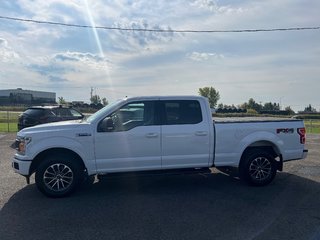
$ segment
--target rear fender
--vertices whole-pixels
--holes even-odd
[[[250,147],[272,147],[273,150],[277,156],[280,156],[283,150],[284,146],[284,142],[277,136],[276,135],[269,132],[262,131],[260,132],[256,132],[249,135],[245,137],[240,141],[238,151],[241,155],[242,156],[246,149]]]

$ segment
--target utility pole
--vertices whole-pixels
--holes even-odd
[[[91,86],[90,97],[90,101],[92,99],[93,95],[94,88],[92,87]]]

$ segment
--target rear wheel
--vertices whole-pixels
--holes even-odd
[[[49,197],[54,197],[54,198],[66,196],[73,192],[78,184],[81,177],[81,169],[78,163],[73,159],[66,155],[49,156],[39,165],[36,171],[35,178],[36,184],[39,190],[44,194]]]
[[[240,166],[240,170],[241,178],[251,185],[258,186],[263,186],[268,184],[273,181],[275,177],[277,169],[276,163],[274,158],[268,151],[262,150],[253,150],[247,153],[244,158],[241,162]]]

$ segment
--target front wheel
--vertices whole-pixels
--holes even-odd
[[[49,197],[54,197],[54,198],[67,196],[73,191],[74,191],[79,182],[80,176],[80,168],[76,161],[72,161],[75,159],[70,159],[70,157],[62,155],[55,156],[51,156],[45,159],[39,166],[36,171],[35,178],[36,184],[39,190],[44,194]]]
[[[277,169],[275,160],[272,155],[268,152],[263,150],[254,150],[245,155],[240,165],[240,172],[241,178],[251,185],[258,186],[263,186],[268,184],[273,181],[275,177]]]

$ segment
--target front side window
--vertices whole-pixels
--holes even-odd
[[[78,118],[82,117],[82,114],[79,112],[73,109],[70,109],[71,116],[74,117],[80,117]]]
[[[99,123],[98,128],[98,132],[112,132],[127,131],[136,127],[143,126],[149,126],[155,124],[155,105],[153,101],[146,101],[144,102],[136,102],[127,104],[111,114]]]
[[[198,101],[194,100],[185,100],[179,101],[173,100],[175,101],[164,101],[164,124],[167,125],[191,124],[196,124],[201,122],[202,120],[202,116],[201,107]]]

